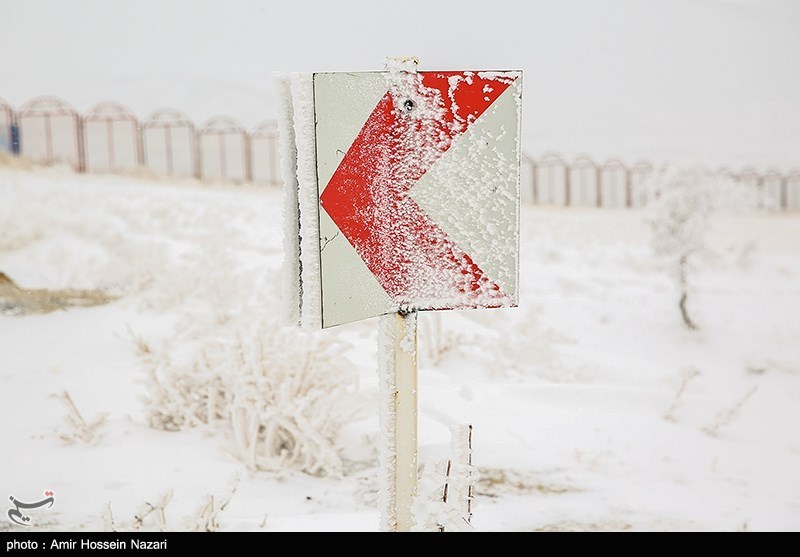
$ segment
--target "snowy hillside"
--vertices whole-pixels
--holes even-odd
[[[0,492],[28,500],[53,489],[56,506],[32,516],[38,527],[69,529],[376,530],[376,321],[361,322],[309,337],[276,326],[281,250],[278,190],[145,181],[123,177],[74,175],[59,169],[29,170],[2,168],[0,178],[0,269],[22,289],[101,290],[110,303],[39,314],[12,303],[0,304],[0,375],[2,444],[14,457],[4,459]],[[476,490],[474,525],[477,530],[800,530],[800,430],[800,317],[800,218],[766,213],[717,219],[710,238],[711,253],[697,263],[690,304],[701,330],[691,333],[682,325],[672,280],[650,249],[642,212],[523,207],[520,309],[423,315],[420,336],[421,461],[430,463],[446,456],[450,424],[474,423],[474,461],[482,475]],[[280,466],[268,453],[244,454],[242,433],[223,411],[229,401],[209,398],[215,380],[247,381],[234,374],[257,360],[267,373],[295,373],[290,359],[322,344],[332,359],[315,363],[332,395],[317,402],[331,419],[305,429],[336,427],[331,447],[306,445],[307,454],[322,455],[327,476],[302,473],[313,459]],[[160,398],[153,379],[197,378],[186,399]],[[146,501],[159,508],[136,523]],[[67,392],[82,418],[71,421]],[[346,395],[347,409],[334,403]],[[280,403],[257,415],[261,420]]]

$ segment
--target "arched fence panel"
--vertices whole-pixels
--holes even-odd
[[[623,208],[632,206],[632,195],[629,171],[621,161],[614,159],[610,159],[600,167],[599,177],[601,185],[600,190],[600,198],[597,203],[597,207]]]
[[[579,156],[569,167],[567,171],[569,179],[568,182],[571,188],[570,197],[570,205],[575,206],[597,206],[599,198],[598,196],[599,190],[599,169],[592,160],[585,156]]]
[[[173,177],[199,177],[199,168],[194,125],[186,116],[175,110],[166,109],[155,112],[142,126],[142,139],[145,167],[156,173]]]
[[[781,209],[785,207],[784,177],[778,171],[773,169],[766,172],[761,178],[761,187],[763,198],[763,202],[766,207],[772,209]]]
[[[538,204],[563,205],[571,205],[570,193],[568,165],[559,155],[549,154],[542,157],[536,166],[534,174],[538,192]]]
[[[198,135],[198,140],[200,155],[200,175],[205,180],[227,181],[240,184],[249,180],[249,144],[247,131],[231,118],[219,117],[208,122]]]
[[[649,162],[643,161],[639,161],[631,167],[629,175],[631,190],[631,207],[643,207],[656,196],[656,186],[652,179],[654,175],[654,168]]]
[[[755,169],[749,167],[742,170],[735,179],[739,182],[739,184],[757,191],[759,195],[757,203],[760,208],[764,205],[764,195],[763,182],[762,178]]]
[[[134,114],[122,106],[111,102],[97,105],[88,111],[83,119],[84,129],[84,143],[86,170],[92,172],[102,172],[126,170],[134,170],[142,166],[142,155],[138,121]]]
[[[278,139],[277,128],[274,122],[264,122],[256,128],[251,136],[250,147],[252,176],[252,182],[270,185],[277,185],[281,184],[278,154]]]
[[[68,164],[77,170],[83,170],[83,142],[80,116],[76,110],[63,101],[54,97],[39,97],[22,106],[17,115],[20,137],[20,151],[26,157],[35,162],[47,165],[59,163]]]

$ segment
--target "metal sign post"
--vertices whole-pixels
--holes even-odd
[[[413,525],[412,506],[417,486],[417,313],[408,314],[396,313],[380,317],[379,335],[380,425],[381,432],[380,465],[381,480],[379,490],[382,531],[410,531]]]

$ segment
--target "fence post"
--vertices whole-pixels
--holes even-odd
[[[227,180],[227,155],[226,150],[225,139],[224,134],[218,132],[218,146],[220,154],[220,176],[223,181]]]
[[[142,141],[142,127],[138,117],[133,120],[133,127],[134,155],[136,163],[142,170],[144,167],[144,157]]]
[[[780,203],[781,207],[784,211],[788,210],[788,175],[782,175],[780,181]]]
[[[192,143],[191,150],[193,158],[193,170],[194,177],[198,180],[202,180],[202,151],[200,147],[200,139],[199,135],[200,131],[193,125],[191,127],[191,135]]]
[[[595,170],[596,176],[596,204],[598,208],[602,206],[603,202],[602,185],[602,179],[603,175],[602,168],[602,164],[598,163]]]
[[[626,208],[632,208],[632,182],[631,169],[625,166],[625,177],[626,199]]]
[[[45,161],[46,165],[51,165],[53,161],[53,147],[51,125],[49,112],[44,115],[45,134],[46,150],[46,154]]]
[[[167,165],[167,173],[171,178],[174,174],[173,158],[172,143],[172,139],[171,126],[164,127],[165,139],[165,153]]]
[[[252,183],[253,179],[252,158],[252,146],[251,135],[249,132],[245,132],[242,136],[243,140],[244,161],[245,167],[245,183]]]
[[[138,139],[141,150],[140,151],[140,163],[143,169],[147,168],[148,164],[147,153],[147,139],[146,128],[140,120],[138,127]]]
[[[108,163],[110,168],[116,170],[116,152],[114,138],[114,122],[110,118],[106,120],[106,130],[108,146]]]
[[[79,113],[75,113],[75,133],[76,147],[78,158],[78,173],[85,173],[87,168],[86,159],[87,150],[85,144],[84,124],[83,119]]]

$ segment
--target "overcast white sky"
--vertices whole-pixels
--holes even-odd
[[[0,0],[0,96],[17,105],[39,94],[56,94],[83,110],[100,100],[113,99],[128,105],[142,116],[161,106],[178,107],[200,122],[219,113],[234,116],[249,126],[273,115],[271,71],[356,70],[381,69],[384,55],[419,55],[423,69],[521,68],[525,71],[524,148],[534,154],[553,149],[572,155],[583,150],[599,158],[614,155],[710,163],[800,165],[800,0],[509,0],[475,1],[391,0],[316,2],[295,0],[278,3],[253,0]]]

